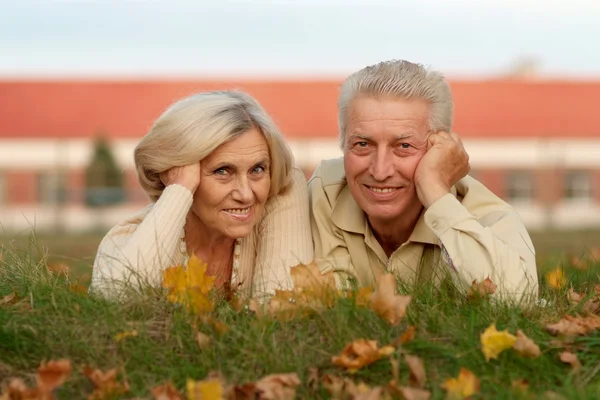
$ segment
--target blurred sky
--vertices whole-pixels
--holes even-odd
[[[535,57],[539,61],[541,74],[545,76],[591,77],[600,78],[600,0],[415,0],[411,1],[355,0],[213,0],[187,1],[168,0],[124,1],[107,0],[87,1],[64,1],[0,0],[0,76],[225,76],[229,75],[256,76],[316,75],[337,76],[384,59],[401,58],[426,64],[454,76],[487,76],[503,73],[519,57]]]

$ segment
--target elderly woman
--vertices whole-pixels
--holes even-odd
[[[114,295],[124,286],[160,285],[163,269],[186,262],[192,253],[207,264],[207,275],[215,276],[217,287],[237,289],[246,295],[258,296],[273,293],[276,288],[290,287],[289,267],[313,260],[313,249],[310,227],[306,181],[302,172],[293,166],[293,156],[276,126],[256,100],[242,92],[225,91],[200,93],[176,102],[161,115],[135,149],[134,156],[139,182],[153,202],[135,215],[111,229],[100,244],[94,266],[90,290],[105,295]]]

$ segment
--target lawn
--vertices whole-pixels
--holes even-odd
[[[423,287],[411,292],[412,298],[405,313],[392,322],[361,294],[341,296],[290,314],[270,313],[254,307],[242,307],[214,297],[212,312],[199,316],[178,303],[171,303],[163,291],[149,290],[118,304],[87,295],[78,284],[86,282],[99,237],[92,235],[74,238],[40,237],[33,241],[21,238],[4,240],[0,270],[0,304],[4,296],[17,295],[0,306],[0,382],[5,386],[15,377],[34,387],[37,369],[42,361],[68,359],[73,373],[54,391],[57,399],[84,399],[94,392],[97,398],[160,398],[151,390],[170,381],[183,398],[209,398],[220,388],[236,388],[229,398],[284,398],[295,390],[296,398],[309,399],[346,398],[429,398],[415,388],[429,393],[432,399],[447,398],[453,385],[465,384],[454,392],[456,398],[491,399],[600,399],[600,334],[595,330],[594,303],[588,302],[600,280],[600,265],[589,256],[573,261],[571,255],[585,255],[585,249],[594,247],[591,234],[565,236],[562,248],[552,235],[534,237],[539,259],[543,304],[523,308],[495,303],[486,297],[468,297],[447,286],[437,289]],[[540,355],[527,357],[509,345],[497,357],[486,360],[480,335],[493,325],[514,335],[520,330],[539,346]],[[560,335],[547,328],[565,316],[588,315],[592,315],[575,335]],[[335,363],[333,357],[342,355],[347,345],[352,343],[367,355],[355,372]],[[59,262],[69,264],[69,276],[46,268]],[[560,361],[563,353],[575,355],[579,364]],[[590,296],[580,300],[568,295],[570,288]],[[117,371],[116,381],[98,374],[113,369]],[[371,348],[358,339],[373,340],[383,351]],[[499,335],[496,344],[512,341],[508,335]],[[469,387],[476,379],[479,386],[471,396]],[[551,273],[559,266],[566,277]],[[463,379],[454,382],[463,368]],[[407,294],[401,284],[397,293]],[[163,399],[178,399],[174,394]]]

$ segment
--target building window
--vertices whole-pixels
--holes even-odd
[[[65,204],[67,198],[66,181],[65,176],[57,172],[44,172],[39,174],[37,180],[38,198],[40,204],[49,205]]]
[[[588,200],[592,198],[592,178],[590,173],[586,171],[567,171],[564,182],[565,186],[565,198],[572,200]]]
[[[514,171],[512,172],[508,172],[506,186],[506,196],[508,200],[527,201],[533,200],[534,185],[532,173],[527,171]]]

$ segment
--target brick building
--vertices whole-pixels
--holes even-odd
[[[336,101],[339,81],[189,81],[173,80],[151,81],[90,81],[80,80],[58,81],[0,81],[0,224],[5,231],[19,230],[34,226],[39,230],[62,228],[74,230],[105,229],[144,205],[147,201],[137,184],[132,161],[133,148],[157,116],[173,101],[198,91],[234,88],[244,90],[255,96],[271,114],[288,139],[299,165],[309,174],[321,159],[341,155],[337,139]],[[600,93],[600,82],[492,80],[488,81],[451,81],[455,104],[454,130],[460,134],[471,157],[472,174],[496,193],[514,205],[530,228],[600,228],[600,113],[595,109]],[[84,204],[84,170],[90,160],[93,140],[100,133],[106,134],[126,178],[127,203],[99,210],[87,208]]]

